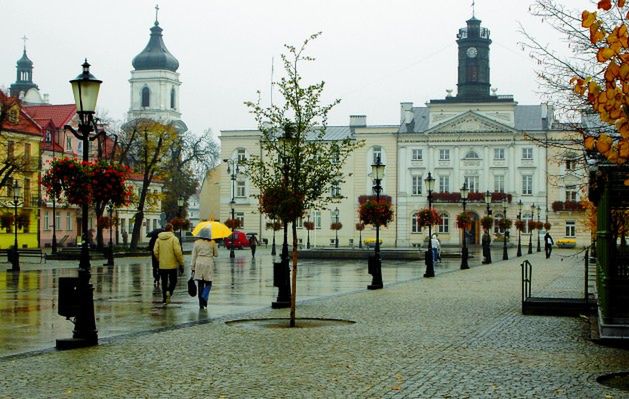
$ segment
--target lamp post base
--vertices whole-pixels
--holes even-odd
[[[368,271],[372,276],[372,280],[371,284],[367,286],[367,289],[370,290],[382,289],[383,285],[381,269],[381,261],[379,256],[373,255],[368,257]]]
[[[97,336],[92,338],[76,338],[56,339],[56,350],[69,350],[98,345],[98,340]]]

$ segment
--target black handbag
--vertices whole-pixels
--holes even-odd
[[[195,297],[197,294],[197,286],[194,280],[194,274],[193,274],[188,281],[188,292],[190,296]]]

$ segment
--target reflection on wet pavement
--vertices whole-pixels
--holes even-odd
[[[99,339],[166,328],[238,314],[269,306],[278,293],[273,285],[272,258],[266,250],[253,260],[249,252],[239,250],[235,259],[230,259],[227,251],[221,251],[215,269],[214,281],[207,310],[199,310],[197,299],[187,295],[186,281],[189,276],[189,257],[186,258],[186,272],[179,280],[171,305],[161,305],[161,291],[153,286],[150,258],[116,258],[114,267],[101,266],[101,261],[92,261],[92,284],[94,288],[95,313]],[[23,265],[21,272],[0,271],[0,356],[53,348],[56,339],[72,337],[73,324],[57,314],[58,298],[58,277],[77,275],[78,261],[49,261],[43,265]],[[298,284],[298,301],[362,290],[371,282],[366,260],[335,260],[314,259],[299,261]],[[426,270],[423,261],[402,261],[384,260],[382,273],[385,285],[420,278]],[[451,258],[436,266],[436,273],[458,269],[460,260]],[[9,269],[5,263],[0,268]]]

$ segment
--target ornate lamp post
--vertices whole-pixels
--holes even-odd
[[[291,300],[290,274],[288,248],[288,221],[282,218],[283,228],[283,239],[281,255],[281,261],[278,263],[274,263],[274,286],[278,287],[278,295],[276,301],[272,303],[272,308],[285,308],[290,307]],[[280,151],[280,156],[282,164],[282,170],[284,185],[289,185],[289,162],[288,155],[292,147],[294,138],[294,127],[291,123],[284,126],[284,134],[278,138],[278,147]]]
[[[333,212],[335,218],[335,222],[337,226],[339,222],[339,210],[337,206]],[[335,228],[335,248],[338,248],[339,244],[338,235],[338,228]]]
[[[507,244],[508,232],[506,228],[504,229],[503,238],[503,260],[508,260]],[[504,198],[502,203],[503,211],[503,218],[506,222],[507,218],[507,206],[508,202],[506,198]]]
[[[379,233],[380,227],[379,221],[376,217],[375,223],[376,231],[376,237],[374,251],[374,256],[372,261],[370,274],[372,274],[372,283],[367,288],[371,290],[384,288],[383,287],[381,268],[380,245]],[[385,165],[382,164],[380,156],[378,156],[375,163],[371,165],[372,176],[375,182],[374,189],[376,196],[376,201],[379,205],[380,195],[382,189],[381,182],[384,175]]]
[[[113,236],[113,214],[114,206],[112,202],[107,205],[107,209],[109,220],[109,244],[107,252],[107,261],[106,266],[114,266],[113,247],[112,234]]]
[[[88,241],[89,234],[88,229],[89,205],[86,201],[81,204],[81,220],[82,238],[78,277],[78,283],[76,297],[78,304],[78,310],[75,318],[73,335],[72,339],[57,340],[57,348],[65,349],[96,345],[98,344],[98,337],[95,322],[93,294],[93,287],[90,283],[91,274],[90,269],[91,268]],[[76,132],[72,127],[66,126],[82,143],[82,160],[86,163],[89,159],[89,140],[95,140],[101,133],[97,132],[97,128],[93,117],[94,115],[101,81],[96,79],[89,71],[90,64],[86,60],[82,66],[84,71],[71,82],[79,120],[79,128]],[[92,130],[95,134],[91,135]]]
[[[309,249],[310,249],[311,244],[310,243],[310,230],[311,229],[307,228],[307,241],[306,248]],[[307,217],[307,221],[309,225],[310,223],[310,215],[308,212]]]
[[[467,226],[463,226],[462,231],[462,253],[460,269],[462,270],[469,269],[468,260],[468,249],[466,244]],[[461,200],[462,200],[463,214],[465,217],[466,213],[466,203],[468,198],[469,190],[465,182],[463,186],[460,190]]]
[[[487,216],[491,216],[492,215],[492,211],[490,207],[491,202],[492,198],[491,191],[487,190],[484,196],[486,207]],[[486,250],[486,254],[484,263],[487,264],[491,264],[492,262],[490,244],[485,244],[483,240],[483,246],[487,246]],[[490,234],[489,228],[486,234]]]
[[[490,191],[488,190],[487,190],[484,196],[484,198],[486,206],[486,212],[488,216],[491,216],[492,215],[492,211],[490,207],[492,199],[492,195]]]
[[[527,254],[532,254],[532,238],[533,230],[535,229],[530,229],[529,234],[529,239],[528,250]],[[536,209],[536,208],[535,204],[531,204],[531,219],[529,220],[533,221],[534,213]],[[527,221],[527,229],[529,225]]]
[[[518,232],[518,239],[517,252],[516,256],[519,257],[523,256],[522,255],[521,244],[521,230],[517,228]],[[521,199],[520,199],[517,204],[518,208],[518,212],[517,219],[519,221],[521,221],[523,203],[522,203]]]
[[[8,253],[8,259],[12,266],[11,271],[20,271],[20,265],[18,247],[18,206],[22,204],[20,200],[20,188],[17,180],[14,179],[12,187],[12,204],[14,208],[14,244]]]
[[[52,250],[52,254],[56,254],[57,252],[56,221],[56,198],[53,194],[52,199],[52,215],[53,219],[52,226],[53,233],[52,234],[52,244],[51,242]],[[52,161],[56,159],[55,147],[56,129],[51,136],[52,149],[53,155]]]
[[[432,222],[430,222],[428,228],[429,228],[428,249],[425,254],[426,271],[423,276],[426,278],[435,277],[434,270],[432,248],[431,240],[432,234]],[[435,180],[432,176],[429,171],[427,177],[424,181],[428,194],[428,201],[429,211],[433,210],[432,209],[432,193],[434,186]]]
[[[231,208],[231,220],[234,221],[235,219],[235,211],[234,207],[235,203],[235,185],[237,177],[239,170],[238,161],[235,159],[224,159],[224,162],[227,163],[227,172],[230,177],[232,183],[231,198],[230,204]],[[234,242],[235,236],[234,229],[233,227],[230,242],[230,258],[235,258],[234,247],[235,243]]]
[[[185,201],[184,197],[183,196],[179,196],[177,200],[178,210],[178,214],[177,216],[180,221],[179,229],[178,234],[180,243],[182,243],[182,215],[183,208]]]
[[[540,239],[539,229],[538,228],[537,237],[537,252],[541,252]],[[540,219],[541,208],[538,204],[537,209],[537,223],[539,227],[540,222],[541,224]]]

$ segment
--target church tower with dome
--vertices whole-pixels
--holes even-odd
[[[159,9],[156,5],[156,17],[151,32],[149,41],[145,48],[133,59],[132,64],[134,69],[131,73],[130,86],[130,94],[131,102],[128,117],[129,121],[142,118],[147,118],[165,122],[174,122],[177,126],[178,130],[183,131],[188,130],[185,124],[181,119],[180,103],[179,98],[181,82],[177,70],[180,62],[167,50],[163,40],[162,29],[159,25],[157,12]]]

